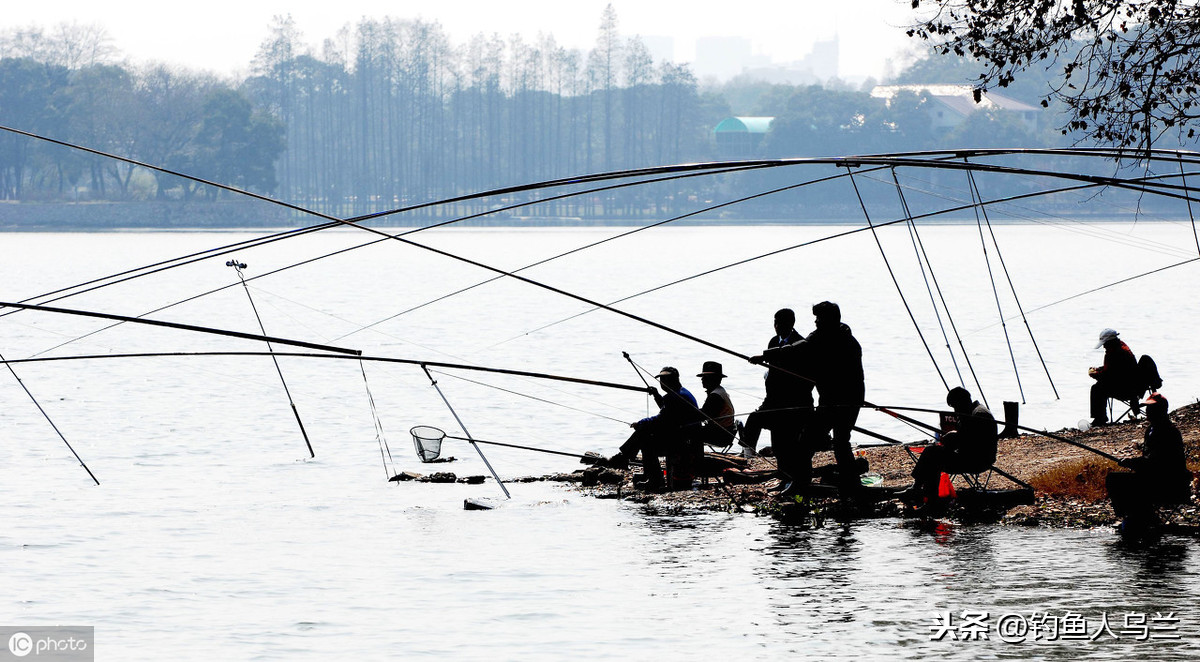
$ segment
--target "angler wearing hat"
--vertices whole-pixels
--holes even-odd
[[[1191,472],[1187,469],[1185,453],[1181,433],[1169,418],[1167,399],[1156,391],[1140,404],[1145,405],[1148,424],[1145,431],[1141,457],[1126,458],[1119,461],[1120,466],[1133,472],[1110,472],[1106,478],[1106,485],[1115,513],[1124,519],[1123,530],[1128,531],[1154,524],[1155,519],[1154,506],[1161,504],[1178,503],[1190,497]]]
[[[689,443],[689,430],[693,430],[702,417],[695,398],[681,383],[679,372],[675,367],[666,366],[655,376],[666,394],[653,394],[660,409],[658,414],[630,424],[634,431],[616,454],[603,463],[607,466],[620,469],[628,469],[628,462],[641,453],[644,473],[640,481],[646,490],[661,490],[665,485],[658,457],[681,451]]]
[[[1138,384],[1138,362],[1130,348],[1118,337],[1118,332],[1110,328],[1105,328],[1100,334],[1097,349],[1103,347],[1105,351],[1103,366],[1096,368],[1089,368],[1088,373],[1096,381],[1091,388],[1090,403],[1090,413],[1093,427],[1108,424],[1107,411],[1107,403],[1110,398],[1133,402],[1136,410],[1136,401],[1144,392],[1144,388]]]
[[[719,362],[707,361],[703,363],[701,372],[697,374],[707,394],[701,409],[704,419],[699,430],[697,441],[714,446],[729,446],[737,433],[734,407],[728,394],[721,384],[722,379],[726,377],[722,372],[723,368]]]

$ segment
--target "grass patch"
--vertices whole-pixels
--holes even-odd
[[[1110,460],[1099,458],[1086,458],[1071,461],[1058,465],[1037,475],[1028,482],[1039,492],[1055,498],[1069,498],[1093,502],[1106,501],[1108,497],[1105,485],[1105,477],[1110,471],[1119,469],[1118,465]]]

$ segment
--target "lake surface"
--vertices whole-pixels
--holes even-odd
[[[463,433],[419,366],[282,357],[279,364],[317,455],[310,459],[274,367],[268,357],[173,357],[29,363],[14,368],[101,482],[96,487],[10,375],[0,393],[4,414],[0,625],[94,625],[97,659],[653,659],[740,658],[1059,659],[1195,659],[1200,653],[1198,542],[1170,537],[1146,547],[1125,546],[1110,532],[947,525],[930,531],[889,519],[805,530],[750,515],[662,516],[635,504],[593,500],[551,483],[511,484],[512,500],[486,513],[462,510],[464,497],[503,498],[496,485],[389,484],[394,471],[487,473],[473,449],[458,440],[444,442],[453,464],[421,465],[407,431],[417,424]],[[927,291],[908,231],[899,226],[878,232],[904,301],[869,231],[821,242],[854,226],[660,227],[521,272],[530,278],[602,303],[795,244],[817,242],[625,301],[618,308],[712,343],[705,345],[609,312],[584,313],[589,305],[524,283],[503,280],[400,314],[490,276],[481,269],[389,240],[250,282],[252,298],[270,335],[363,350],[368,355],[505,367],[635,385],[642,383],[621,352],[648,370],[677,365],[696,394],[701,362],[721,360],[738,411],[750,411],[762,397],[762,371],[722,350],[754,355],[767,344],[774,310],[793,306],[806,333],[813,302],[834,300],[863,346],[869,400],[884,405],[940,408],[946,388],[961,381],[999,412],[1002,400],[1022,401],[1022,424],[1059,430],[1087,417],[1087,367],[1102,361],[1095,338],[1105,326],[1158,361],[1172,406],[1195,402],[1200,390],[1194,262],[1076,298],[1082,292],[1197,256],[1190,223],[1059,223],[998,225],[988,254],[1007,321],[1002,326],[975,225],[922,226],[920,238],[942,292]],[[649,405],[638,393],[487,373],[440,369],[434,376],[469,431],[478,438],[576,453],[614,450]],[[3,301],[16,301],[128,268],[256,237],[252,233],[3,234]],[[372,240],[367,234],[338,230],[240,251],[55,302],[56,306],[137,315],[238,281],[228,259],[244,261],[247,278]],[[138,352],[258,351],[262,343],[127,323],[74,341],[109,324],[99,320],[22,311],[0,322],[0,350],[9,358]],[[613,228],[437,230],[408,238],[508,270],[627,231]],[[241,285],[155,313],[152,318],[254,333],[260,332]],[[576,469],[570,458],[485,446],[486,456],[504,479]],[[1095,642],[997,631],[1018,618],[1102,633]],[[859,425],[906,440],[920,434],[870,410]],[[382,462],[367,387],[377,410],[392,463]],[[1001,255],[1027,318],[1022,321],[998,259]],[[941,331],[930,300],[945,301]]]

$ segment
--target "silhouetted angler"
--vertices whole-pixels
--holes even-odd
[[[754,456],[761,429],[771,430],[772,446],[780,472],[788,479],[793,478],[800,458],[800,434],[811,415],[813,406],[813,381],[804,376],[800,352],[777,354],[766,360],[767,354],[800,341],[804,338],[794,329],[795,313],[787,307],[776,312],[774,318],[775,335],[769,340],[767,351],[748,360],[753,364],[769,363],[765,383],[766,395],[760,407],[748,417],[740,437],[746,457]]]
[[[979,402],[972,400],[971,394],[963,387],[955,387],[948,392],[946,402],[956,415],[952,420],[953,429],[944,433],[938,443],[925,448],[912,472],[914,485],[906,496],[933,499],[937,498],[941,474],[981,473],[993,465],[996,459],[998,443],[997,423],[989,410]]]
[[[1096,368],[1089,368],[1088,374],[1096,381],[1091,388],[1090,399],[1090,413],[1094,427],[1108,423],[1107,404],[1109,397],[1129,402],[1136,409],[1138,399],[1143,395],[1144,387],[1139,384],[1137,373],[1137,360],[1128,346],[1118,338],[1118,332],[1112,329],[1104,329],[1101,333],[1096,348],[1104,347],[1105,351],[1103,366]]]
[[[654,393],[655,400],[660,407],[659,413],[631,424],[634,432],[615,455],[605,461],[606,465],[616,468],[628,468],[628,462],[641,452],[644,475],[635,484],[641,483],[647,490],[660,490],[665,486],[659,456],[683,452],[689,440],[689,434],[702,418],[694,396],[681,384],[678,370],[667,365],[656,376],[665,393],[661,395]]]
[[[1165,397],[1155,391],[1142,403],[1146,408],[1148,425],[1144,433],[1143,456],[1119,460],[1119,465],[1133,472],[1110,472],[1105,481],[1115,514],[1123,518],[1122,533],[1135,533],[1140,529],[1155,523],[1155,505],[1181,502],[1189,498],[1192,475],[1186,466],[1186,458],[1181,433],[1168,417],[1168,403]]]
[[[737,433],[735,410],[730,397],[721,384],[725,376],[720,362],[708,361],[703,363],[702,372],[697,374],[707,394],[701,411],[704,416],[696,438],[699,443],[715,446],[727,446],[731,444]]]

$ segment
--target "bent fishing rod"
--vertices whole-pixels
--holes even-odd
[[[364,355],[360,353],[349,354],[321,353],[247,351],[197,351],[193,352],[146,352],[40,357],[4,360],[0,363],[13,365],[18,364],[49,363],[61,361],[81,361],[115,359],[195,357],[233,357],[266,356],[345,360],[386,363],[484,372],[563,382],[644,393],[648,393],[652,388],[611,382],[522,370],[404,358]],[[263,340],[263,338],[249,333],[249,339]],[[278,339],[273,339],[277,343],[286,344]]]
[[[253,340],[357,356],[361,354],[361,350],[345,348],[284,338],[249,333],[181,323],[132,317],[108,313],[13,302],[0,302],[0,308],[12,308],[102,319],[115,320],[137,324],[177,329],[207,334]]]

